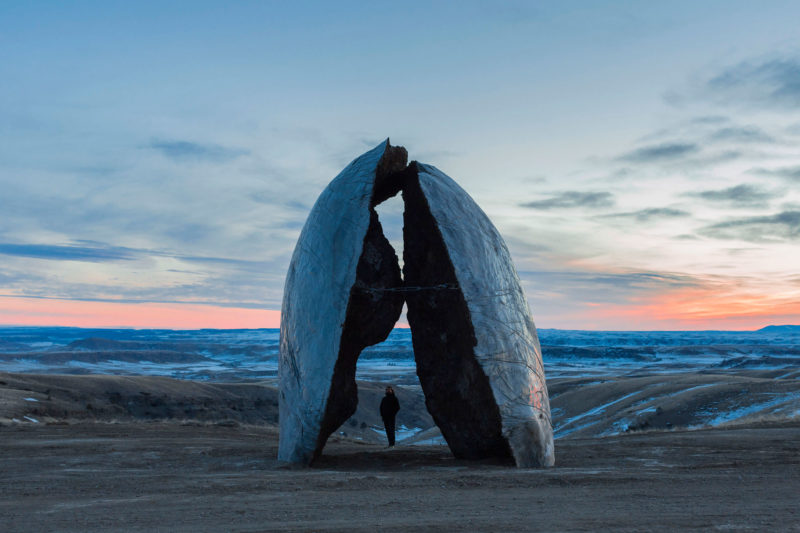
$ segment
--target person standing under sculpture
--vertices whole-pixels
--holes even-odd
[[[383,421],[389,444],[389,448],[395,446],[395,421],[396,415],[400,408],[399,402],[391,386],[386,386],[385,395],[380,404],[380,413]]]

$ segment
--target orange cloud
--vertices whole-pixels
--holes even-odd
[[[628,304],[612,304],[599,306],[587,304],[587,308],[571,318],[587,325],[590,329],[661,329],[692,330],[715,329],[744,330],[757,329],[770,324],[800,323],[800,303],[796,295],[773,295],[725,289],[721,287],[701,287],[675,290]]]
[[[194,304],[130,303],[95,302],[9,297],[0,297],[0,324],[38,326],[66,326],[95,328],[118,327],[178,329],[197,329],[206,328],[221,329],[278,328],[280,323],[280,312],[275,310],[253,309]]]
[[[795,295],[768,295],[709,286],[698,288],[687,288],[665,292],[659,295],[631,301],[625,304],[594,302],[576,303],[576,311],[557,315],[535,314],[538,326],[571,329],[608,330],[702,330],[706,329],[745,330],[757,329],[770,324],[800,324],[800,299]],[[126,303],[78,301],[9,297],[0,297],[0,324],[13,325],[46,326],[159,328],[170,329],[196,329],[207,328],[222,329],[277,328],[280,324],[280,312],[276,310],[253,309],[194,304]],[[400,321],[395,327],[408,327],[407,323]]]

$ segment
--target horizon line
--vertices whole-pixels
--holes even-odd
[[[206,327],[196,327],[184,328],[162,327],[110,326],[76,326],[52,324],[14,324],[0,323],[0,329],[11,328],[28,328],[32,329],[41,328],[77,329],[82,330],[120,330],[143,331],[156,331],[160,330],[171,331],[245,331],[280,330],[280,327],[228,327],[224,328]],[[800,328],[800,324],[770,324],[756,329],[627,329],[591,329],[544,327],[536,327],[536,331],[575,331],[605,333],[636,333],[657,332],[672,333],[734,332],[747,333],[759,332],[764,329],[772,327],[783,328],[783,327]],[[408,330],[412,328],[408,325],[393,326],[392,330]]]
[[[5,327],[57,327],[89,329],[108,329],[223,330],[280,329],[281,310],[258,308],[230,303],[213,304],[205,302],[163,302],[95,301],[0,295],[0,323]],[[570,331],[640,331],[756,331],[769,326],[797,324],[800,317],[794,307],[773,309],[770,313],[758,308],[749,313],[735,307],[730,313],[688,310],[681,312],[681,306],[676,306],[664,313],[658,313],[658,306],[649,304],[644,306],[588,306],[583,313],[538,316],[534,323],[548,324],[536,328]],[[392,329],[407,329],[409,326],[403,315]]]

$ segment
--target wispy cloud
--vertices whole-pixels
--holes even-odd
[[[703,165],[724,162],[746,155],[758,155],[754,150],[754,145],[759,146],[786,145],[785,141],[770,134],[763,128],[754,124],[738,124],[725,116],[700,116],[680,121],[659,129],[641,137],[638,141],[650,144],[619,156],[615,160],[636,163],[661,163],[686,162],[692,165]]]
[[[264,261],[223,257],[184,255],[166,251],[118,247],[93,241],[79,241],[75,244],[63,245],[0,243],[0,254],[9,256],[61,261],[105,262],[114,261],[128,261],[150,257],[157,257],[173,259],[187,263],[202,264],[210,266],[220,266],[230,269],[249,272],[265,270],[276,266],[270,261]]]
[[[270,259],[258,260],[247,258],[180,254],[172,251],[116,247],[93,241],[79,241],[64,245],[0,243],[0,254],[7,258],[0,262],[0,294],[41,298],[52,297],[76,300],[121,302],[206,303],[221,306],[251,307],[280,306],[283,277],[291,249],[276,254]],[[87,266],[80,267],[82,272],[95,275],[76,277],[52,275],[53,267],[45,264],[60,261],[75,261],[103,264],[99,267]]]
[[[49,260],[99,262],[129,260],[135,259],[137,254],[135,250],[120,247],[104,246],[49,245],[45,244],[24,244],[0,243],[0,254],[10,256],[25,257]]]
[[[190,256],[184,256],[174,255],[175,258],[185,262],[206,264],[211,265],[218,265],[232,267],[242,270],[252,271],[259,270],[274,266],[270,261],[258,261],[237,259],[214,257]]]
[[[711,281],[707,284],[694,288],[677,289],[643,298],[631,304],[613,304],[589,307],[582,313],[581,320],[595,320],[598,325],[607,324],[609,320],[625,320],[627,324],[637,325],[640,330],[655,322],[661,325],[669,324],[670,329],[756,329],[768,324],[792,323],[800,313],[800,305],[793,296],[779,293],[767,294],[740,287],[749,285],[753,280],[743,279],[735,283],[725,280],[721,283]]]
[[[684,210],[672,208],[648,208],[632,212],[614,213],[600,216],[599,218],[620,219],[632,219],[638,222],[648,222],[655,219],[674,218],[681,218],[691,216],[690,213]]]
[[[792,182],[800,182],[800,165],[796,166],[773,168],[755,168],[750,170],[749,173],[758,175],[779,177]]]
[[[647,163],[677,160],[696,153],[699,151],[699,146],[693,143],[662,143],[639,148],[625,154],[618,158],[619,160],[631,163]]]
[[[587,208],[604,208],[614,206],[614,198],[611,193],[602,191],[587,192],[575,191],[563,191],[545,199],[523,203],[519,206],[528,208],[541,209],[574,208],[578,207]]]
[[[148,145],[148,147],[175,161],[187,161],[200,160],[212,162],[226,162],[248,153],[248,151],[242,149],[225,147],[217,144],[202,144],[188,141],[178,140],[152,140]]]
[[[710,98],[726,103],[747,103],[763,106],[787,109],[800,109],[800,58],[787,56],[748,60],[725,68],[720,72],[707,80],[704,88]]]
[[[278,206],[283,207],[289,210],[299,211],[306,215],[310,211],[312,206],[309,203],[296,200],[282,198],[276,194],[268,191],[254,191],[247,196],[256,203],[272,206]]]
[[[722,239],[736,239],[754,242],[789,241],[800,239],[800,211],[784,211],[774,215],[738,218],[725,221],[708,226],[700,230],[700,233],[706,236]]]
[[[728,117],[721,115],[702,115],[694,118],[690,120],[690,123],[696,125],[719,125],[724,124],[730,122],[730,119]]]
[[[549,285],[568,287],[573,289],[590,287],[598,285],[609,287],[630,289],[639,288],[663,289],[665,287],[690,287],[702,284],[701,280],[689,275],[671,272],[641,271],[617,272],[554,271],[541,270],[537,271],[519,271],[520,277],[534,279]]]
[[[767,205],[769,200],[777,197],[776,193],[769,192],[759,187],[746,184],[741,184],[729,188],[686,193],[686,196],[694,197],[713,202],[724,203],[736,207],[762,207]]]
[[[776,141],[773,137],[769,135],[760,128],[751,125],[749,126],[731,126],[718,129],[709,136],[710,141],[723,142],[752,143],[770,143]]]
[[[575,321],[575,316],[592,309],[600,310],[620,305],[635,308],[638,302],[649,299],[666,292],[702,286],[706,283],[700,278],[680,273],[649,271],[598,272],[574,270],[543,270],[520,270],[519,274],[531,303],[532,310],[544,326],[553,319],[562,324],[580,324],[581,320]],[[593,322],[592,327],[604,327],[608,329],[609,324],[598,324]]]

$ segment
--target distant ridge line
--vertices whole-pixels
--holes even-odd
[[[757,332],[800,332],[800,325],[770,325],[757,330]]]

